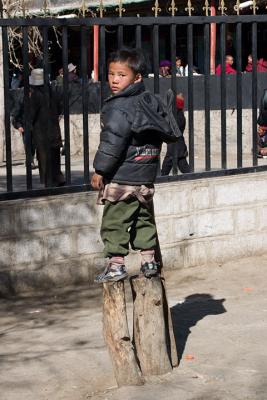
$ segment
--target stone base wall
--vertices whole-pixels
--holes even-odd
[[[105,267],[99,230],[103,207],[95,205],[97,192],[84,193],[4,202],[0,202],[0,294],[23,293],[32,290],[48,290],[52,287],[64,287],[71,284],[92,283],[94,275]],[[158,184],[156,188],[155,203],[156,216],[165,269],[192,267],[203,264],[222,263],[237,257],[250,256],[266,252],[267,216],[267,173],[261,173],[184,182]],[[131,253],[127,261],[130,272],[138,270],[140,261],[137,254]]]

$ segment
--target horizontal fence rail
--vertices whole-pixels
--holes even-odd
[[[257,121],[263,90],[267,85],[267,73],[257,71],[257,63],[261,49],[259,42],[261,36],[267,35],[267,15],[175,16],[133,17],[124,15],[121,7],[121,17],[67,18],[48,17],[44,18],[1,18],[2,36],[2,59],[4,110],[2,150],[3,158],[0,162],[0,200],[24,198],[32,196],[50,195],[91,190],[90,177],[92,173],[93,149],[96,150],[99,137],[99,112],[105,100],[110,94],[107,82],[108,57],[110,52],[125,45],[143,49],[147,59],[148,73],[144,80],[146,88],[162,98],[169,87],[176,95],[182,92],[185,102],[186,130],[184,135],[188,150],[188,160],[191,173],[179,173],[179,163],[175,151],[171,176],[160,176],[160,167],[158,182],[226,176],[267,170],[266,159],[258,160],[258,142]],[[32,90],[30,76],[32,68],[43,68],[43,81],[46,116],[50,117],[51,109],[56,106],[51,96],[55,91],[60,109],[58,116],[61,122],[61,132],[64,146],[60,151],[51,148],[49,133],[52,129],[50,120],[45,122],[48,132],[42,144],[44,150],[46,171],[45,180],[40,183],[37,170],[32,169],[32,154],[34,146],[39,160],[43,157],[32,133],[33,115]],[[14,61],[22,72],[23,88],[10,91],[11,77],[14,71]],[[182,50],[187,55],[183,67],[189,71],[186,76],[176,76],[176,58]],[[215,38],[217,54],[216,65],[221,64],[221,72],[219,76],[214,75],[211,59],[214,50],[210,44]],[[225,55],[234,53],[236,75],[226,73]],[[20,139],[13,126],[19,107],[24,131],[19,145]],[[169,77],[161,77],[159,73],[162,59],[171,62]],[[78,77],[74,84],[69,77],[69,64],[78,69]],[[65,183],[53,180],[60,161]],[[248,54],[252,55],[252,71],[245,74],[244,68]],[[10,47],[10,34],[16,33],[14,48]],[[58,69],[62,69],[61,81],[54,81]],[[199,64],[200,74],[195,76],[195,64]],[[22,139],[25,147],[25,153],[21,154]],[[215,37],[211,28],[212,24],[216,25]],[[248,128],[245,124],[249,117],[251,122]],[[180,27],[184,32],[181,44]],[[35,46],[36,54],[31,50]],[[163,155],[167,152],[164,146]]]
[[[263,23],[267,21],[267,15],[235,15],[227,16],[224,15],[220,16],[176,16],[170,17],[166,16],[156,17],[124,17],[118,21],[118,18],[114,17],[105,17],[101,18],[97,17],[93,18],[57,18],[53,17],[41,18],[31,18],[27,19],[21,18],[14,18],[10,19],[0,18],[0,26],[4,27],[31,26],[35,26],[40,27],[45,26],[58,27],[67,26],[72,27],[84,25],[85,26],[120,26],[118,25],[127,26],[134,26],[138,25],[145,26],[150,26],[156,24],[160,26],[173,24],[180,25],[186,25],[191,24],[198,25],[202,25],[206,23],[210,24],[212,23],[219,24],[223,23],[232,24],[237,24],[238,22],[247,23],[252,23],[254,22]]]

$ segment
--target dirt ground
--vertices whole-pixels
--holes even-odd
[[[0,400],[7,400],[146,400],[154,399],[181,400],[267,400],[267,388],[267,258],[267,254],[263,256],[238,260],[221,265],[217,264],[167,272],[168,295],[173,317],[178,350],[181,364],[168,375],[154,378],[141,387],[126,387],[117,389],[110,360],[102,338],[101,287],[75,288],[64,292],[60,291],[47,293],[43,296],[0,300]],[[130,294],[128,308],[130,321],[131,313]]]

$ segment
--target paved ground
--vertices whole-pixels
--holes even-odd
[[[221,265],[190,268],[179,271],[172,271],[167,274],[168,294],[173,314],[178,349],[181,359],[180,366],[166,376],[155,378],[142,387],[116,388],[109,357],[102,338],[101,309],[101,289],[93,287],[87,288],[77,288],[64,293],[48,293],[44,296],[15,299],[2,299],[0,306],[0,400],[84,400],[88,399],[103,400],[148,400],[152,399],[183,400],[267,400],[267,348],[266,344],[267,318],[267,254],[261,257],[245,259]],[[128,309],[131,315],[130,302]]]

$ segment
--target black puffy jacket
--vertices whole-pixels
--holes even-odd
[[[136,119],[137,111],[140,100],[144,95],[145,89],[143,82],[139,82],[131,85],[117,94],[107,99],[102,110],[101,119],[101,125],[102,129],[100,137],[100,143],[94,161],[94,167],[97,173],[103,176],[106,180],[122,184],[140,185],[143,184],[152,184],[155,180],[157,173],[162,142],[170,140],[177,141],[176,137],[171,139],[167,136],[166,140],[152,127],[157,125],[157,121],[152,116],[150,121],[149,113],[143,117],[141,113],[133,131],[133,124]],[[153,95],[147,94],[153,104],[158,104],[158,100]]]

